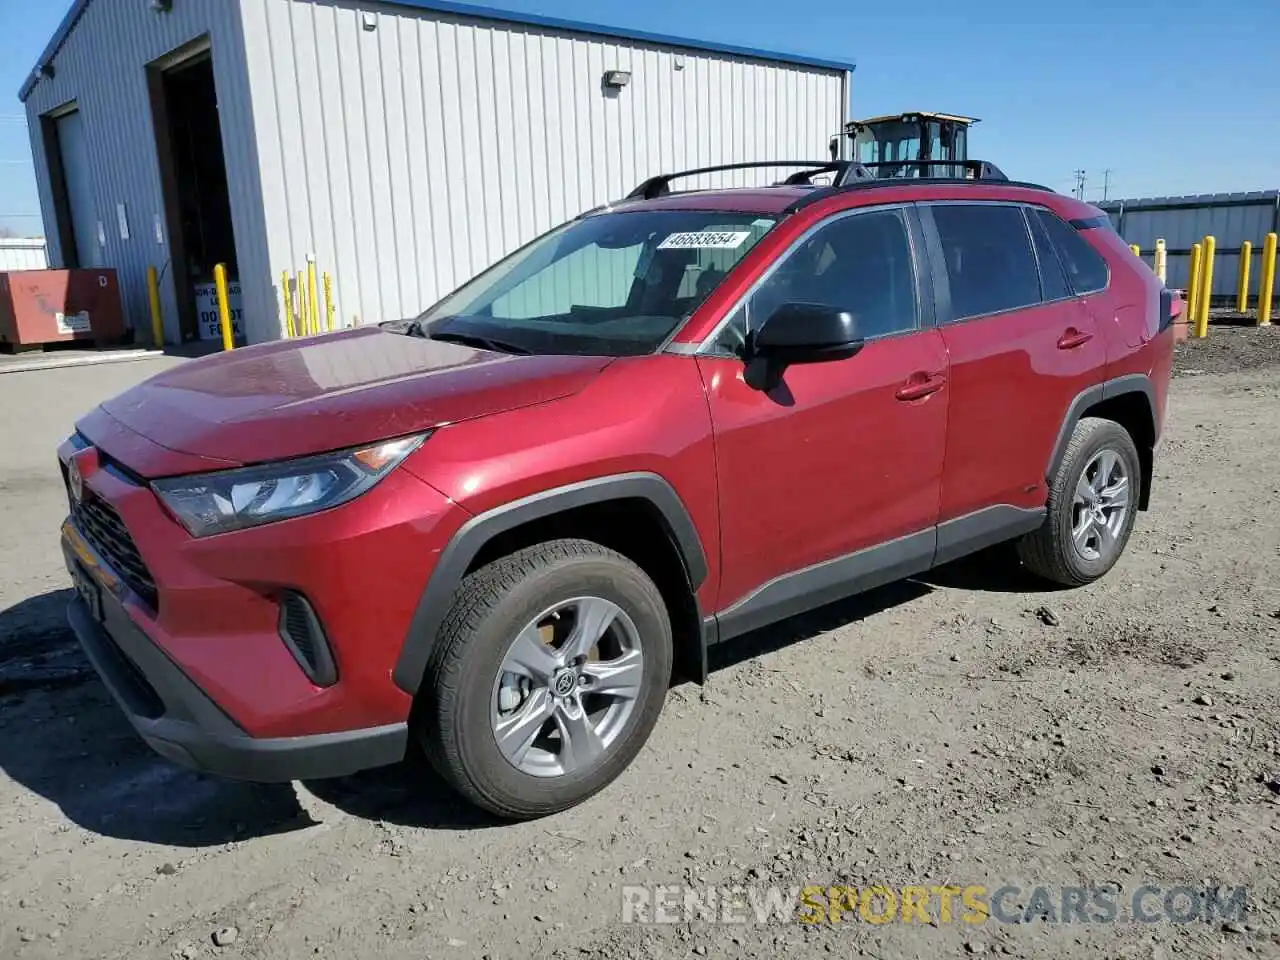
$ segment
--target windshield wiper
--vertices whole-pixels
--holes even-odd
[[[437,332],[429,335],[429,339],[474,347],[491,351],[519,355],[530,355],[532,351],[522,346],[489,336],[464,333],[456,332]]]

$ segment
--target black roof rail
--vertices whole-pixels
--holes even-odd
[[[815,161],[778,160],[745,162],[711,166],[658,175],[645,180],[629,193],[625,199],[654,199],[669,193],[671,180],[716,172],[777,167],[799,167],[804,168],[786,177],[780,184],[791,185],[811,184],[814,177],[826,173],[835,173],[833,186],[843,186],[853,183],[872,180],[875,176],[865,165],[852,161]]]
[[[923,177],[917,178],[883,177],[866,180],[861,180],[841,186],[815,190],[810,194],[794,201],[785,208],[783,213],[791,214],[813,204],[842,193],[902,187],[939,186],[974,186],[981,185],[983,181],[972,179],[960,179],[948,177]],[[1009,180],[987,180],[989,184],[1054,193],[1052,188],[1038,183]]]
[[[988,161],[974,159],[966,160],[956,160],[938,159],[936,160],[909,160],[879,161],[865,164],[874,177],[890,179],[897,178],[897,171],[907,168],[917,168],[931,172],[931,168],[962,168],[966,176],[950,177],[930,177],[934,179],[970,179],[1007,182],[1010,178],[996,165]]]

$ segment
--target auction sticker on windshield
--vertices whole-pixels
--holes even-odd
[[[658,249],[736,249],[750,236],[750,232],[706,231],[684,232],[671,234],[659,244]]]

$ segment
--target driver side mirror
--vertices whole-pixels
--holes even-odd
[[[785,368],[792,364],[825,362],[850,358],[861,350],[865,342],[858,330],[857,321],[852,313],[825,304],[792,302],[778,307],[748,340],[746,382],[751,387],[767,391],[777,385]]]

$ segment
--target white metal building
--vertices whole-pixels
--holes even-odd
[[[48,265],[44,238],[0,238],[0,272],[35,270],[45,269]]]
[[[147,330],[146,269],[160,268],[167,339],[191,338],[199,328],[199,295],[216,262],[227,262],[241,285],[245,330],[251,343],[280,337],[282,272],[302,269],[309,253],[334,277],[338,319],[343,325],[412,316],[499,257],[574,214],[625,194],[645,177],[665,171],[747,160],[824,158],[847,118],[852,65],[432,0],[77,0],[23,88],[51,263],[118,268],[128,318]],[[778,177],[736,174],[730,182],[745,183]]]

